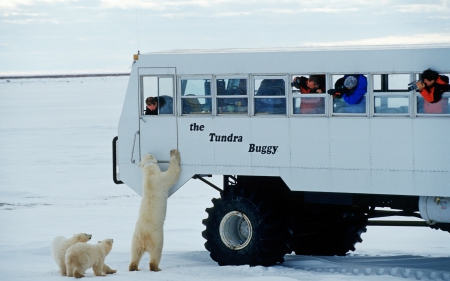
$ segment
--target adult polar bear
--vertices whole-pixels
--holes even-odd
[[[129,271],[137,271],[141,259],[145,251],[149,253],[151,259],[149,265],[151,271],[160,271],[159,264],[161,259],[163,244],[163,226],[166,215],[167,203],[169,189],[178,179],[181,171],[180,164],[180,152],[174,149],[170,151],[170,163],[167,171],[162,173],[154,156],[150,154],[146,154],[139,165],[142,169],[143,175],[143,191],[139,213],[135,228],[135,231],[132,239],[131,252],[131,261],[129,265]]]

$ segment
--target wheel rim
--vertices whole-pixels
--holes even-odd
[[[235,250],[239,250],[245,248],[249,243],[251,239],[252,235],[252,226],[250,221],[246,215],[237,211],[233,211],[226,214],[221,221],[219,230],[221,238],[224,244],[229,248]]]

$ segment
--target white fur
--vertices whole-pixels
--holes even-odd
[[[67,277],[73,277],[80,278],[84,276],[86,270],[92,267],[95,275],[98,276],[105,276],[104,271],[104,266],[110,268],[104,264],[105,258],[110,252],[112,248],[113,243],[113,239],[107,239],[98,242],[98,244],[93,245],[85,243],[78,243],[70,247],[67,251],[65,257],[65,261],[67,269]]]
[[[86,242],[90,240],[92,236],[91,234],[81,233],[76,234],[70,238],[68,238],[61,236],[55,237],[52,242],[51,249],[52,255],[55,261],[59,267],[59,271],[64,277],[66,274],[65,255],[68,248],[73,245],[79,242]]]
[[[166,214],[168,194],[170,188],[178,180],[180,173],[180,155],[179,151],[174,149],[170,151],[170,163],[167,171],[162,173],[154,156],[150,154],[144,156],[139,166],[142,168],[143,176],[143,191],[139,213],[135,228],[135,231],[132,239],[131,252],[131,261],[129,267],[130,271],[138,270],[139,263],[144,253],[148,252],[151,258],[149,266],[151,271],[160,271],[159,264],[161,259],[163,244],[163,227]]]

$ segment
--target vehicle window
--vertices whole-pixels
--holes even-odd
[[[441,99],[437,102],[431,103],[427,101],[423,98],[419,92],[416,92],[417,102],[417,112],[419,115],[424,114],[450,114],[450,92],[446,92],[442,94]],[[450,77],[450,73],[440,73],[440,75],[444,75],[448,77]],[[422,78],[418,74],[416,80],[420,80]]]
[[[285,84],[286,82],[284,77],[278,77],[275,76],[271,77],[254,77],[254,87],[255,91],[254,96],[254,106],[255,114],[286,114],[286,93]]]
[[[408,85],[410,78],[410,74],[378,74],[373,76],[374,100],[374,115],[397,114],[409,114],[409,100],[410,94],[408,90]]]
[[[211,87],[211,79],[194,78],[196,79],[181,79],[181,100],[182,114],[212,114]]]
[[[247,82],[247,79],[243,78],[237,78],[229,79],[225,78],[216,80],[217,100],[217,114],[247,114],[248,112]]]
[[[333,85],[332,91],[334,92],[333,97],[333,113],[342,114],[340,113],[351,114],[357,114],[366,113],[366,105],[367,83],[367,76],[362,74],[349,74],[347,75],[332,75],[332,79]],[[351,85],[351,87],[347,86]]]
[[[292,91],[293,95],[293,114],[318,114],[325,115],[325,97],[327,96],[326,91],[326,82],[325,75],[303,75],[300,74],[296,75],[292,75],[291,84]]]
[[[141,81],[142,85],[141,87],[142,91],[142,114],[147,115],[169,114],[173,114],[173,100],[174,96],[173,77],[165,77],[147,76],[143,76]],[[154,107],[154,114],[148,112],[152,111],[148,106],[146,102],[148,98],[154,98],[157,103]]]

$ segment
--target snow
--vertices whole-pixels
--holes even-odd
[[[316,257],[287,255],[283,264],[270,267],[228,266],[220,267],[212,260],[203,245],[205,241],[200,234],[205,229],[201,222],[207,215],[204,209],[212,206],[211,199],[219,196],[218,192],[200,181],[191,180],[168,200],[168,212],[165,225],[165,241],[160,273],[150,272],[148,268],[149,256],[145,255],[140,264],[141,272],[127,272],[130,255],[131,240],[141,198],[125,185],[115,185],[112,180],[111,143],[117,132],[117,126],[127,85],[127,77],[96,78],[0,80],[0,280],[67,280],[58,274],[58,268],[51,256],[50,249],[51,239],[60,235],[68,237],[76,233],[83,232],[93,234],[92,244],[109,237],[114,239],[113,249],[106,259],[106,264],[119,271],[101,280],[244,280],[248,281],[301,280],[450,280],[450,236],[448,232],[416,227],[368,227],[368,232],[362,235],[364,242],[356,245],[357,250],[345,257]],[[211,180],[220,187],[222,178],[215,176]],[[93,272],[90,268],[87,272],[87,278],[94,278]]]

